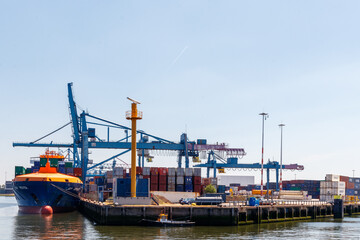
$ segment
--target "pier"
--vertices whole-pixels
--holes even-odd
[[[321,218],[334,217],[334,205],[330,204],[312,205],[263,205],[255,207],[253,206],[202,206],[180,205],[175,204],[159,206],[155,205],[129,206],[125,206],[106,205],[88,201],[80,201],[79,211],[90,219],[100,225],[138,225],[142,219],[147,219],[156,220],[161,212],[165,212],[169,214],[169,219],[176,220],[189,220],[193,221],[200,226],[231,226],[253,224],[259,224],[275,222],[292,221],[316,219]],[[360,203],[343,204],[344,215],[348,216],[360,214]]]

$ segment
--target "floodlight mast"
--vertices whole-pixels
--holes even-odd
[[[282,162],[282,153],[283,137],[283,127],[286,125],[284,124],[279,124],[278,126],[280,127],[281,131],[281,136],[280,151],[280,192],[283,189],[282,184],[282,165],[283,167]]]
[[[264,160],[263,162],[264,150],[264,122],[268,117],[268,113],[263,113],[265,112],[258,114],[262,116],[262,148],[261,165],[261,198],[263,195],[263,169],[264,163],[263,165]]]

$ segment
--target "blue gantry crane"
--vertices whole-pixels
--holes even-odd
[[[207,177],[210,177],[210,170],[213,169],[213,176],[216,177],[216,173],[217,169],[233,168],[234,169],[261,169],[261,163],[246,164],[242,164],[238,163],[238,157],[232,157],[224,159],[218,154],[212,150],[208,153],[208,158],[206,163],[194,165],[194,167],[202,167],[207,168]],[[263,167],[267,172],[267,189],[269,189],[270,175],[270,170],[273,169],[276,171],[276,190],[279,191],[279,176],[280,164],[276,161],[268,161],[268,163],[264,164]],[[282,165],[282,170],[304,170],[304,166],[296,164],[291,164],[287,165]]]
[[[80,116],[78,115],[76,103],[75,104],[72,88],[72,83],[68,83],[68,95],[70,118],[70,122],[41,138],[29,143],[13,143],[13,147],[40,147],[65,148],[72,149],[73,158],[75,167],[81,167],[83,179],[86,178],[88,170],[94,169],[107,162],[127,153],[131,150],[131,145],[129,132],[131,132],[131,128],[125,126],[90,114],[84,111],[81,112]],[[135,133],[139,134],[139,140],[136,145],[138,150],[138,166],[144,166],[145,158],[151,158],[150,151],[163,150],[178,152],[178,167],[182,167],[183,157],[185,161],[185,168],[190,167],[190,157],[198,159],[200,151],[222,151],[230,156],[241,157],[246,154],[243,148],[229,148],[224,144],[206,144],[206,140],[201,140],[197,142],[189,141],[186,133],[182,134],[178,143],[161,138],[138,129]],[[40,140],[64,128],[70,123],[72,127],[72,135],[73,139],[72,143],[65,144],[53,143],[39,143]],[[123,151],[94,165],[88,167],[89,157],[89,149],[122,149]],[[110,129],[120,129],[124,130],[125,136],[117,141],[110,141]],[[107,127],[107,140],[103,140],[96,135],[96,127]]]

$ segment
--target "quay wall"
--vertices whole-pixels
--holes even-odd
[[[88,201],[81,201],[79,207],[79,211],[96,223],[102,225],[139,225],[142,219],[156,220],[161,212],[167,212],[169,219],[176,220],[189,220],[194,222],[198,225],[209,226],[231,226],[251,224],[260,224],[265,223],[286,221],[305,220],[329,217],[334,217],[333,205],[329,204],[317,205],[278,205],[272,206],[268,205],[264,205],[256,207],[246,206],[233,206],[229,207],[207,206],[170,205],[162,206],[119,206],[105,205]],[[344,204],[344,215],[360,214],[360,204]]]

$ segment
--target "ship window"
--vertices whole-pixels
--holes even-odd
[[[50,177],[49,180],[50,181],[52,181]]]
[[[67,182],[69,182],[69,180],[67,179],[64,180]]]
[[[29,178],[26,178],[26,181],[29,181]]]

